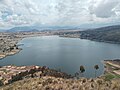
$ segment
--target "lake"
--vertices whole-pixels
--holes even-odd
[[[118,44],[112,44],[101,42],[97,42],[83,39],[75,38],[67,38],[55,36],[43,36],[39,37],[34,37],[26,38],[20,41],[19,44],[24,44],[24,45],[19,47],[24,49],[17,54],[12,56],[9,56],[1,60],[0,63],[1,66],[6,65],[15,65],[19,66],[24,65],[33,65],[46,66],[50,68],[58,70],[61,69],[61,71],[65,72],[72,75],[79,70],[80,65],[82,65],[84,66],[86,71],[85,70],[84,76],[90,78],[90,77],[94,77],[95,72],[94,67],[94,65],[98,64],[99,65],[99,69],[97,72],[97,76],[98,76],[104,73],[104,67],[102,61],[108,59],[116,59],[120,58],[120,45]]]

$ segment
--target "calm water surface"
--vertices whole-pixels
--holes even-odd
[[[98,76],[102,74],[104,71],[102,61],[106,59],[113,59],[120,58],[120,45],[116,44],[112,44],[100,42],[85,40],[77,38],[66,38],[55,36],[44,36],[40,37],[34,37],[26,38],[19,42],[20,43],[25,44],[20,48],[24,49],[17,54],[12,56],[9,56],[5,58],[0,61],[0,65],[10,65],[10,64],[22,66],[20,65],[34,65],[47,66],[54,69],[61,69],[61,71],[66,72],[70,74],[74,74],[75,72],[79,71],[79,66],[83,64],[86,70],[84,74],[84,76],[89,77],[94,77],[94,71],[95,73],[94,66],[96,64],[98,64],[100,68],[99,69],[97,73]]]

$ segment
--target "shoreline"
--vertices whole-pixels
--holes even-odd
[[[76,35],[72,34],[74,35],[70,34],[72,35],[68,34],[70,35],[58,35],[59,37],[70,38],[78,38],[88,40],[98,42],[102,42],[112,44],[116,44],[120,45],[120,42],[111,41],[107,41],[94,39],[85,38],[81,38],[80,35],[74,34]]]
[[[1,60],[7,57],[7,56],[11,56],[16,54],[20,52],[22,49],[23,48],[17,48],[19,49],[14,49],[8,52],[0,53],[0,60]],[[46,36],[51,36],[49,35],[39,35],[39,34],[36,36],[35,35],[37,34],[33,35],[28,35],[24,36],[24,35],[18,38],[14,38],[14,42],[15,40],[14,44],[17,46],[21,46],[21,44],[19,45],[18,43],[22,40],[26,38],[32,37],[37,37]],[[15,47],[16,46],[12,47],[15,48]],[[22,45],[24,45],[23,43]]]
[[[111,73],[115,74],[120,75],[120,59],[117,59],[113,60],[104,60],[104,64],[106,73]]]
[[[74,35],[76,36],[72,35],[73,36],[69,35],[58,35],[59,37],[70,38],[80,38],[80,36],[78,35]]]
[[[0,60],[1,60],[7,57],[7,56],[11,56],[16,54],[20,52],[22,49],[23,48],[20,48],[16,50],[12,50],[11,52],[7,52],[6,54],[0,54]]]
[[[108,41],[104,41],[100,40],[102,41],[94,39],[81,38],[80,39],[90,40],[91,41],[100,42],[112,44],[116,44],[120,45],[120,42]]]
[[[30,88],[29,83],[35,83],[35,85],[38,88],[42,87],[41,88],[41,89],[46,90],[46,89],[42,89],[45,88],[47,86],[49,86],[49,89],[47,89],[48,90],[54,86],[54,88],[60,88],[55,90],[60,90],[62,84],[62,88],[66,89],[66,87],[71,89],[72,90],[76,88],[76,89],[80,89],[80,87],[86,90],[90,90],[88,89],[92,88],[96,90],[98,90],[99,89],[95,87],[97,87],[101,88],[100,90],[107,87],[112,89],[109,90],[114,90],[112,86],[114,85],[117,88],[119,88],[120,86],[120,77],[114,78],[112,76],[112,79],[109,75],[103,74],[105,75],[94,78],[84,78],[86,77],[75,78],[68,74],[57,70],[51,69],[45,66],[14,66],[10,65],[12,66],[4,66],[0,67],[0,84],[1,88],[7,87],[11,89],[9,90],[14,90],[11,88],[11,84],[13,88],[18,88],[14,85],[19,84],[17,85],[21,84],[19,83],[20,81],[22,86],[23,84],[24,88],[26,84],[27,85],[26,87]],[[120,63],[120,60],[116,59],[118,60],[104,60],[104,65],[106,65],[106,62],[110,62],[116,64]],[[110,73],[110,75],[114,75],[112,74]],[[19,89],[17,90],[21,90],[23,89]],[[32,86],[31,89],[29,90],[32,90]],[[83,88],[86,87],[87,89]],[[31,81],[31,82],[29,81],[30,79]],[[40,83],[38,83],[39,80]],[[107,70],[106,68],[105,70]],[[34,82],[38,82],[36,83]],[[20,87],[22,87],[21,85]],[[115,89],[117,90],[119,89]],[[116,65],[115,66],[116,68]]]
[[[105,60],[103,61],[104,67],[104,72],[103,76],[100,76],[103,78],[108,81],[115,79],[120,79],[120,59],[117,59],[113,60]]]
[[[72,78],[71,75],[66,74],[68,73],[58,71],[53,69],[49,69],[48,67],[44,66],[34,66],[36,65],[28,66],[18,66],[10,65],[8,66],[4,66],[0,67],[0,83],[2,83],[2,85],[0,85],[1,86],[10,84],[16,81],[27,79],[30,78],[34,78],[32,77],[36,78],[38,77],[40,78],[45,76],[49,76],[57,78],[63,78],[67,79]]]
[[[7,56],[11,56],[16,54],[20,52],[22,49],[23,48],[20,48],[13,50],[9,52],[4,53],[0,53],[0,60],[1,60],[7,57]],[[19,46],[21,46],[21,44],[19,45],[18,43],[22,40],[26,38],[35,37],[48,36],[55,36],[57,35],[41,35],[38,34],[37,36],[33,35],[23,36],[19,37],[16,41],[16,45]],[[56,36],[59,36],[60,37],[59,35]],[[23,43],[22,45],[24,45]]]
[[[0,60],[1,60],[7,57],[7,56],[11,56],[16,54],[20,52],[22,49],[23,48],[19,48],[17,49],[19,50],[15,49],[16,52],[13,53],[14,49],[13,51],[0,54]],[[24,35],[18,38],[17,37],[16,44],[20,41],[25,38],[33,37],[42,36],[51,36],[49,35],[40,35],[38,34],[37,36],[33,35],[29,35],[25,36]],[[80,36],[75,34],[75,35],[70,36],[72,35],[58,35],[59,37],[70,38],[78,38],[83,39],[85,38],[80,38]],[[93,41],[106,43],[113,44],[120,44],[120,42],[116,42],[106,41],[101,41],[97,40],[85,39],[88,40]],[[17,46],[19,46],[18,44]]]
[[[16,46],[13,47],[12,46],[13,50],[7,52],[1,53],[0,54],[0,60],[1,60],[7,57],[7,56],[11,56],[16,54],[20,52],[20,51],[23,49],[18,47],[20,45],[17,45],[23,38],[17,38],[19,39],[14,39],[15,43],[14,41],[14,45],[16,45]],[[17,48],[15,47],[17,46]]]

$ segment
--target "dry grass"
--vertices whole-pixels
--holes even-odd
[[[46,76],[45,77],[39,78],[32,78],[19,81],[16,82],[12,84],[1,87],[0,90],[120,90],[120,80],[116,80],[106,81],[102,79],[99,78],[95,79],[88,79],[84,78],[78,79],[68,79],[58,78]]]

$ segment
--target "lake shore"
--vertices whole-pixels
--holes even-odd
[[[4,58],[8,56],[14,55],[18,53],[23,49],[19,48],[17,48],[21,45],[17,45],[19,41],[20,42],[22,39],[30,37],[42,36],[46,36],[53,35],[53,33],[45,32],[18,32],[16,33],[0,33],[0,43],[1,41],[0,46],[0,60],[2,60]]]
[[[0,67],[0,80],[2,83],[2,85],[5,85],[10,84],[16,81],[24,79],[33,77],[37,77],[50,76],[58,78],[58,77],[60,78],[64,78],[68,79],[70,78],[72,79],[77,78],[77,77],[69,75],[68,74],[57,70],[51,69],[45,66],[34,66],[36,65],[30,66],[18,66],[10,65],[8,66],[4,66]],[[98,77],[95,78],[99,78],[104,79],[106,80],[108,73],[114,75],[119,75],[119,77],[117,77],[118,78],[120,78],[120,61],[119,59],[115,59],[117,60],[104,60],[104,65],[105,69],[104,74]],[[111,79],[115,79],[116,77],[114,78]]]
[[[107,73],[111,73],[120,75],[120,59],[115,59],[117,60],[106,60],[104,61],[105,69],[106,74]]]
[[[5,85],[10,84],[16,81],[22,80],[26,78],[37,77],[49,76],[58,77],[64,78],[68,79],[66,78],[71,78],[71,75],[65,74],[67,73],[56,71],[58,70],[49,69],[48,67],[44,66],[33,66],[35,65],[31,66],[18,66],[10,65],[8,66],[4,66],[0,67],[0,83],[1,85]]]
[[[20,52],[22,49],[20,48],[12,50],[9,52],[8,52],[0,54],[0,60],[1,60],[7,57],[7,56],[11,56],[16,54]]]
[[[66,35],[59,35],[59,37],[72,38],[80,38],[80,35],[75,34],[71,35],[70,34]]]
[[[84,39],[92,41],[101,42],[113,44],[120,44],[120,42],[111,41],[99,40],[95,39],[85,38],[80,37],[80,35],[78,34],[67,34],[63,35],[59,35],[59,37],[72,38],[77,38]]]
[[[22,90],[26,89],[31,90],[34,88],[36,90],[36,89],[49,90],[61,90],[59,89],[66,90],[90,90],[88,89],[95,90],[103,90],[101,89],[109,90],[107,89],[114,90],[119,90],[120,88],[120,78],[105,79],[110,77],[108,76],[104,75],[100,77],[92,78],[86,78],[82,77],[78,79],[76,78],[70,77],[72,76],[62,72],[60,72],[56,70],[50,69],[48,67],[42,66],[44,67],[38,66],[2,66],[4,67],[0,67],[0,86],[1,84],[0,90],[14,90],[14,89],[18,90]],[[117,63],[120,62],[120,61],[112,60],[105,60],[105,65],[111,64],[110,65],[112,66],[108,67],[110,70],[110,67],[114,66],[118,68],[119,68]],[[105,70],[107,70],[106,68]]]

